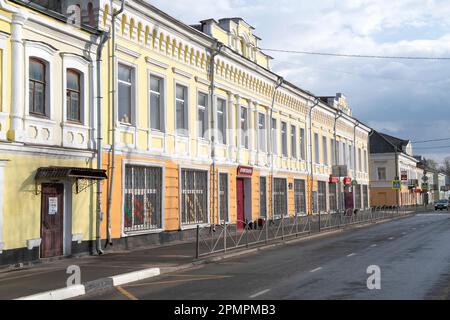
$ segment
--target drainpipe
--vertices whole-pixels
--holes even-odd
[[[105,45],[109,38],[109,32],[102,32],[100,36],[100,42],[97,48],[97,58],[96,62],[97,76],[97,169],[102,170],[102,163],[103,159],[102,154],[102,142],[103,138],[102,133],[102,98],[103,100],[102,91],[102,77],[101,73],[102,57],[102,52]],[[102,186],[99,180],[97,183],[97,193],[96,236],[96,250],[98,255],[101,255],[103,252],[101,248],[101,234],[100,230],[101,224],[103,218],[102,207]]]
[[[337,139],[337,120],[343,116],[343,114],[339,109],[338,112],[335,117],[334,128],[334,150],[335,154],[334,157],[334,165],[337,166],[339,162],[338,156]],[[339,175],[339,180],[337,188],[337,196],[338,212],[340,212],[341,201],[339,200],[343,198],[342,194],[340,198],[341,191],[340,193],[341,186],[341,182],[340,181],[341,177]]]
[[[313,109],[317,107],[319,105],[320,101],[317,97],[314,102],[314,105],[310,108],[309,113],[309,134],[310,140],[309,138],[310,154],[310,168],[311,188],[310,195],[311,207],[312,212],[313,210],[313,181],[314,177],[313,158],[313,146],[312,139],[313,141],[312,130],[312,115]],[[319,209],[319,233],[321,229],[321,214]]]
[[[210,81],[211,79],[210,88],[210,101],[211,109],[211,133],[212,131],[211,140],[211,146],[212,168],[212,192],[211,190],[212,198],[212,223],[215,227],[215,208],[216,186],[216,156],[215,152],[216,142],[215,136],[216,132],[215,123],[216,112],[215,105],[215,99],[214,95],[215,89],[215,57],[220,54],[223,47],[223,44],[220,42],[216,42],[214,47],[211,49],[210,70]],[[220,221],[220,217],[218,217],[218,222]]]
[[[282,77],[278,77],[278,78],[275,84],[275,88],[273,94],[270,112],[270,117],[269,121],[270,125],[270,136],[269,138],[270,144],[269,151],[270,149],[271,167],[271,204],[272,220],[274,217],[274,154],[273,145],[274,147],[273,138],[274,134],[273,129],[273,121],[272,123],[273,115],[273,111],[275,103],[276,95],[278,89],[280,88],[284,81]]]
[[[112,94],[111,99],[112,103],[111,114],[112,135],[111,148],[111,169],[109,190],[107,202],[107,240],[105,244],[105,249],[108,245],[112,245],[111,232],[111,216],[112,198],[114,186],[115,168],[115,149],[116,119],[116,103],[117,105],[116,96],[116,56],[115,51],[116,29],[116,20],[117,16],[121,14],[124,10],[125,0],[121,0],[121,7],[118,11],[113,13],[112,18],[112,57],[111,55],[112,65],[111,67],[112,71]]]

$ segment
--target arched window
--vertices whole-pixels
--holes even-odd
[[[89,2],[87,7],[89,23],[90,26],[95,26],[94,11],[94,10],[92,2]]]
[[[81,73],[74,69],[67,69],[67,84],[66,88],[67,106],[67,120],[69,121],[81,123],[82,122],[81,115]]]
[[[29,65],[29,113],[41,116],[48,116],[46,108],[46,91],[47,87],[46,70],[46,63],[40,59],[34,58],[30,58]]]

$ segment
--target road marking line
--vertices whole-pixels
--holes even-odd
[[[250,296],[251,300],[252,299],[265,294],[266,293],[270,291],[270,289],[265,289],[267,290],[264,290],[255,294]]]
[[[315,269],[310,271],[312,273],[314,273],[323,269],[322,267],[319,267]]]
[[[356,253],[352,253],[348,255],[346,256],[348,257],[352,257],[356,255]]]
[[[395,240],[395,237],[391,237],[387,240]]]
[[[374,244],[370,246],[373,247],[371,248],[379,246],[376,244]]]
[[[215,276],[213,277],[198,278],[192,279],[188,279],[172,280],[166,281],[150,282],[134,284],[126,285],[126,287],[139,287],[153,285],[175,284],[179,283],[188,282],[198,281],[215,280],[223,279],[227,278],[231,278],[233,276]]]
[[[116,288],[118,292],[125,296],[126,297],[130,300],[140,300],[132,294],[131,293],[120,286],[117,286]]]

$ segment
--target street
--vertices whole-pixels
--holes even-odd
[[[270,249],[261,253],[241,257],[216,263],[209,264],[182,272],[169,274],[147,281],[129,284],[101,294],[85,296],[81,299],[143,299],[147,300],[162,299],[205,300],[228,299],[234,300],[269,299],[293,300],[298,299],[448,299],[450,288],[450,215],[432,212],[369,227],[355,229]],[[368,290],[367,285],[367,268],[373,265],[379,266],[381,270],[381,290]]]

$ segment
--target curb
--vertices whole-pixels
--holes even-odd
[[[14,300],[64,300],[81,296],[101,290],[119,286],[125,284],[143,280],[161,275],[160,268],[150,268],[143,270],[114,276],[91,281],[81,285],[76,285],[64,288],[45,292],[16,299]]]
[[[224,254],[216,256],[169,268],[170,271],[162,272],[160,268],[151,268],[90,281],[80,285],[76,285],[64,288],[45,292],[15,299],[16,300],[63,300],[77,297],[103,290],[112,288],[126,284],[143,280],[158,276],[162,274],[176,272],[198,266],[213,263],[224,260],[271,249],[288,244],[292,244],[331,235],[353,229],[366,227],[371,225],[383,223],[411,216],[412,214],[400,217],[387,219],[367,223],[351,225],[346,228],[334,229],[327,230],[322,233],[314,233],[298,238],[283,240],[273,244],[263,245],[256,248],[246,249],[236,252]]]

